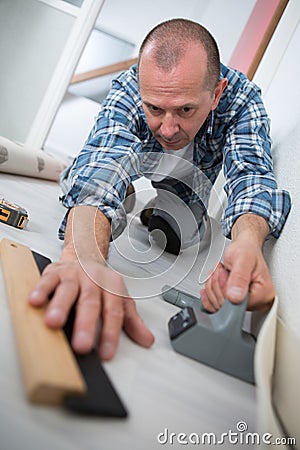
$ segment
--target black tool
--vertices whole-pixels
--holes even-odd
[[[128,414],[126,409],[107,374],[104,369],[97,352],[94,349],[91,353],[84,355],[79,355],[74,352],[75,357],[85,380],[87,387],[87,394],[84,396],[73,396],[69,395],[65,397],[64,402],[65,406],[70,410],[81,414],[125,418]],[[74,323],[76,305],[74,305],[70,313],[64,329],[66,336],[69,342],[71,341],[72,332]],[[47,265],[51,263],[50,259],[40,254],[33,251],[33,255],[41,274]]]

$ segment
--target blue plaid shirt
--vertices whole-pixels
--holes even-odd
[[[271,234],[275,237],[279,236],[291,207],[290,197],[287,191],[279,190],[274,176],[271,152],[271,141],[269,133],[269,120],[262,102],[259,88],[241,73],[221,64],[221,78],[228,78],[228,84],[216,109],[212,111],[194,139],[193,162],[195,169],[191,182],[187,184],[180,181],[175,185],[176,191],[182,200],[189,204],[200,200],[206,207],[212,186],[223,166],[226,183],[224,188],[226,192],[228,201],[222,220],[224,236],[230,237],[232,225],[239,216],[246,213],[253,213],[265,218],[269,225]],[[111,90],[102,105],[94,126],[83,148],[71,167],[62,175],[62,179],[68,179],[68,191],[63,198],[63,205],[68,208],[78,205],[90,205],[98,207],[112,222],[114,234],[119,234],[126,224],[126,215],[122,205],[128,184],[140,177],[154,172],[163,151],[161,146],[152,135],[147,125],[137,81],[137,68],[134,66],[122,73],[113,81]],[[66,222],[65,216],[59,231],[59,237],[63,239]]]

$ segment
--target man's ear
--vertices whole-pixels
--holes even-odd
[[[217,85],[214,91],[213,98],[212,110],[216,109],[216,108],[218,105],[220,99],[228,83],[228,79],[226,78],[222,78],[224,79],[219,80]]]

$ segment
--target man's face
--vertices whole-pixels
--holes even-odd
[[[216,108],[222,93],[225,87],[218,85],[214,92],[208,91],[204,86],[206,71],[207,60],[205,52],[199,44],[190,44],[187,51],[175,68],[167,71],[158,68],[153,57],[153,49],[145,47],[140,61],[139,74],[139,84],[143,107],[148,125],[153,135],[166,150],[179,150],[191,142],[205,121],[211,110]]]

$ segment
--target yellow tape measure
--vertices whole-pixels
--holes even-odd
[[[26,226],[29,220],[27,211],[23,208],[15,204],[11,203],[6,200],[2,198],[0,201],[0,221],[7,224],[20,229],[24,229]]]

